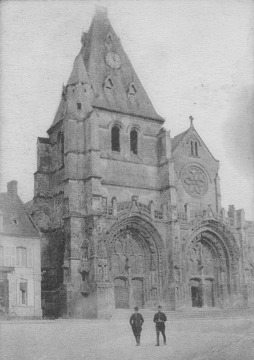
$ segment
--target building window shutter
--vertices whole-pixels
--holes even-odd
[[[10,247],[10,265],[14,267],[16,266],[16,247]]]
[[[10,266],[10,246],[9,248],[8,246],[4,248],[4,265],[6,266]]]
[[[16,264],[17,266],[26,267],[27,265],[27,252],[26,248],[20,247],[16,249]]]
[[[28,248],[28,267],[33,267],[33,248],[31,247],[32,248]]]
[[[4,255],[3,248],[1,245],[0,250],[0,266],[3,266],[4,264]]]
[[[20,248],[17,248],[16,251],[16,266],[18,266],[19,268],[20,264]]]
[[[25,248],[21,248],[21,266],[24,266],[24,268],[27,264],[27,255],[26,250]]]

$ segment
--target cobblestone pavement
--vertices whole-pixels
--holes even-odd
[[[134,360],[149,359],[200,360],[254,360],[254,316],[247,318],[220,319],[193,319],[168,321],[166,330],[167,340],[167,346],[155,347],[155,329],[152,321],[146,321],[143,327],[140,347],[136,347],[129,323],[122,320],[66,320],[1,322],[0,327],[0,360],[53,360],[57,359],[66,360],[87,359]]]

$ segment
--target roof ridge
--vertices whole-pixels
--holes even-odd
[[[41,232],[39,228],[36,224],[32,217],[31,216],[26,209],[25,205],[19,196],[17,196],[19,201],[20,201],[22,207],[24,211],[28,217],[30,221],[38,233],[40,236],[41,234]],[[33,200],[34,199],[30,200],[33,201]]]
[[[35,236],[37,237],[41,235],[41,233],[29,214],[27,212],[24,204],[22,200],[18,195],[12,196],[7,193],[1,193],[1,198],[0,208],[3,212],[4,216],[3,232],[7,234],[15,234],[19,236],[27,236],[31,237]]]

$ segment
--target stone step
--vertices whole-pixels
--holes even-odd
[[[181,311],[163,311],[166,315],[168,319],[174,320],[189,319],[195,319],[218,318],[226,318],[249,317],[254,317],[254,309],[235,309],[237,310],[229,309],[225,310],[225,309],[212,308],[210,309],[193,309]],[[116,309],[112,317],[112,320],[128,320],[133,312],[131,309]],[[145,320],[152,320],[154,315],[156,311],[149,309],[140,309],[140,313],[141,313]]]

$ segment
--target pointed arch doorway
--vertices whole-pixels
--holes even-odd
[[[209,227],[205,226],[199,230],[198,234],[195,234],[190,241],[187,253],[187,276],[189,280],[189,296],[192,307],[222,307],[227,303],[229,303],[232,296],[237,295],[238,281],[237,273],[238,269],[239,249],[233,236],[224,232],[222,227],[214,222]]]
[[[115,225],[108,235],[108,249],[110,277],[113,283],[114,290],[115,308],[129,308],[136,306],[143,308],[154,302],[155,304],[162,296],[162,283],[163,279],[162,264],[162,241],[158,240],[158,234],[152,225],[136,217],[131,217]]]

